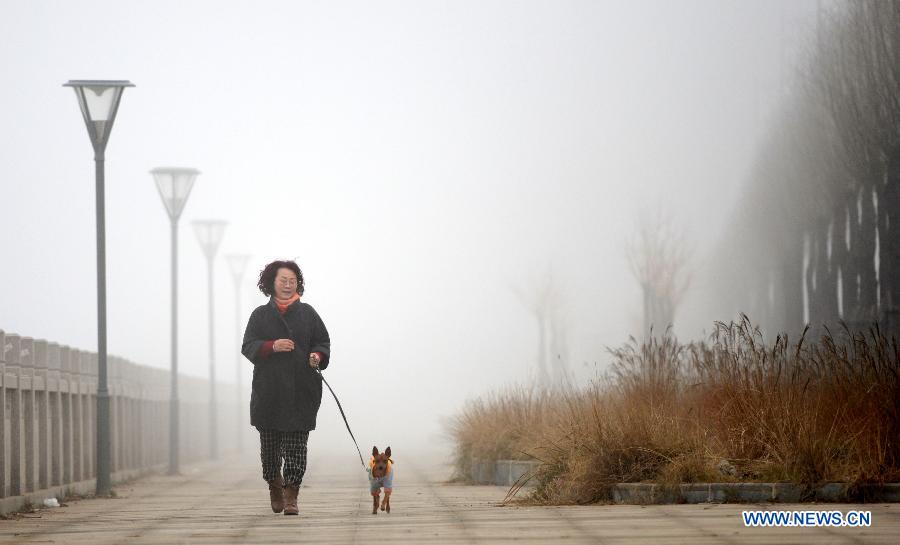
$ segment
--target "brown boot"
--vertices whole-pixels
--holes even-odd
[[[283,480],[280,474],[275,479],[268,481],[270,494],[271,507],[274,513],[281,513],[285,506],[283,490],[284,490]]]
[[[299,515],[299,510],[297,502],[299,489],[299,485],[295,484],[285,486],[284,491],[284,515]]]

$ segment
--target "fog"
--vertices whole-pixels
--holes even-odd
[[[69,79],[129,79],[106,153],[109,352],[149,366],[169,367],[169,222],[148,170],[160,166],[187,166],[201,170],[180,222],[180,369],[201,378],[208,373],[206,263],[189,222],[212,217],[229,221],[215,267],[217,376],[234,383],[237,364],[248,381],[252,364],[238,357],[232,280],[222,254],[253,254],[241,286],[241,332],[251,309],[267,301],[254,286],[259,269],[274,258],[296,258],[307,280],[305,300],[316,308],[332,335],[332,364],[326,371],[363,446],[392,444],[396,458],[415,448],[447,449],[442,422],[477,394],[536,377],[538,325],[529,307],[549,281],[557,316],[551,365],[565,367],[576,382],[586,382],[605,366],[607,346],[618,346],[641,328],[640,289],[629,269],[624,248],[643,210],[661,206],[670,211],[692,245],[692,268],[700,270],[731,212],[760,138],[816,24],[814,1],[676,2],[61,2],[4,0],[0,5],[0,164],[2,256],[0,263],[0,329],[96,351],[94,168],[90,144],[73,92],[61,86]],[[355,454],[327,391],[310,448]],[[678,336],[696,337],[722,316],[705,315],[704,285],[693,283],[675,320]]]

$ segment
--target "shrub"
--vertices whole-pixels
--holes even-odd
[[[533,500],[552,503],[591,502],[608,499],[611,484],[622,482],[655,482],[662,483],[743,481],[758,482],[785,481],[813,486],[823,482],[880,483],[900,480],[900,354],[895,340],[888,340],[876,327],[864,333],[844,330],[837,335],[827,334],[814,344],[801,337],[794,345],[783,335],[766,346],[759,331],[745,317],[737,323],[718,323],[708,341],[681,344],[669,333],[640,344],[634,340],[612,352],[612,369],[579,390],[514,387],[468,402],[450,426],[458,451],[457,472],[467,476],[472,459],[533,458],[542,462],[534,476]]]

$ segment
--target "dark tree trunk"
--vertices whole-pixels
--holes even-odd
[[[794,233],[789,237],[789,246],[787,246],[780,262],[781,276],[779,284],[779,289],[776,293],[776,301],[780,301],[778,308],[780,312],[775,316],[779,322],[778,327],[779,332],[785,332],[793,337],[801,332],[803,325],[803,297],[802,293],[803,287],[803,251],[802,234]]]
[[[835,290],[835,307],[836,311],[834,317],[843,321],[847,315],[847,281],[845,275],[847,260],[846,234],[847,216],[845,201],[841,201],[834,209],[833,216],[831,267]]]
[[[643,338],[646,342],[650,337],[652,317],[650,288],[646,283],[642,283],[643,307]]]
[[[817,330],[821,325],[824,314],[824,269],[826,265],[826,260],[824,254],[825,243],[824,245],[825,234],[821,228],[820,222],[816,221],[810,235],[810,259],[807,277],[807,284],[809,296],[809,323]]]
[[[847,209],[849,217],[849,249],[846,254],[843,271],[844,291],[845,296],[844,303],[844,320],[851,323],[859,313],[859,307],[860,301],[858,296],[857,279],[860,263],[856,255],[858,251],[860,230],[858,228],[859,217],[856,193],[847,198]]]
[[[773,339],[775,335],[779,332],[779,323],[777,316],[780,311],[780,305],[776,295],[778,288],[776,279],[780,276],[776,272],[776,261],[774,256],[767,264],[763,277],[765,282],[763,296],[765,304],[765,309],[763,325],[763,330],[766,339]]]
[[[819,321],[824,324],[831,326],[836,324],[838,319],[837,290],[837,269],[834,265],[835,238],[834,234],[835,224],[832,213],[830,217],[822,218],[819,225],[819,231],[821,235],[821,244],[819,261],[821,274],[820,279],[821,284],[818,289],[821,299],[821,314]],[[829,253],[829,238],[831,248]]]
[[[856,250],[853,254],[857,273],[860,279],[860,298],[857,310],[857,315],[853,317],[855,322],[862,324],[872,324],[877,318],[877,289],[874,265],[876,222],[874,207],[872,199],[872,183],[864,183],[862,191],[862,211],[861,222],[857,225]]]
[[[786,299],[787,293],[785,289],[785,280],[783,270],[785,264],[790,262],[790,257],[785,254],[785,250],[783,250],[772,261],[770,265],[771,299],[770,319],[768,331],[772,338],[779,333],[785,331],[785,321],[786,307],[788,303]]]
[[[881,318],[882,324],[890,334],[898,335],[898,313],[900,313],[900,145],[892,153],[887,166],[887,170],[879,201],[880,231],[880,280],[883,294],[881,302],[882,314]]]

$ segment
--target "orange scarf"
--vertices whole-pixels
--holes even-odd
[[[274,296],[274,300],[279,312],[283,315],[286,311],[288,306],[300,299],[300,294],[294,293],[291,297],[285,300],[280,299],[276,296]]]

